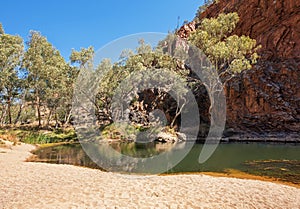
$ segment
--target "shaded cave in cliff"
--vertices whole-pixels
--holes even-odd
[[[138,93],[138,98],[130,102],[130,108],[129,119],[131,123],[140,127],[144,127],[145,129],[152,126],[171,126],[175,131],[179,131],[181,127],[182,117],[182,113],[180,110],[182,103],[179,102],[168,93],[155,88],[156,89],[148,89]],[[197,103],[198,114],[200,117],[200,124],[194,124],[188,128],[193,129],[199,128],[197,139],[202,139],[206,137],[209,131],[210,125],[210,118],[209,114],[210,100],[206,88],[202,85],[198,85],[192,89],[193,94]],[[188,112],[192,109],[191,104],[187,101],[184,105],[183,111],[185,111],[184,114],[190,114],[186,112]],[[188,134],[190,130],[186,130]]]

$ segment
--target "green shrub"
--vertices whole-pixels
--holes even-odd
[[[110,125],[105,127],[102,131],[102,135],[104,139],[110,139],[123,140],[127,141],[128,140],[130,141],[135,140],[135,137],[138,132],[138,128],[135,127],[135,126],[124,123],[125,124],[114,124],[114,123]]]
[[[31,133],[28,135],[23,139],[22,140],[23,142],[31,144],[39,144],[54,143],[59,142],[57,138],[56,137],[52,137],[48,135],[39,133]]]

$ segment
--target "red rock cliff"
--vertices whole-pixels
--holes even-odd
[[[237,131],[252,133],[289,133],[293,132],[299,135],[300,131],[300,0],[220,0],[219,3],[212,4],[206,11],[201,14],[201,18],[206,18],[215,17],[220,13],[237,12],[240,17],[240,21],[233,33],[239,35],[248,35],[262,45],[260,53],[261,57],[257,65],[250,70],[242,72],[241,75],[230,82],[226,88],[227,102],[227,122],[228,126],[233,128]]]

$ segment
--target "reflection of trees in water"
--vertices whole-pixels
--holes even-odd
[[[153,142],[149,143],[99,143],[101,144],[93,143],[89,143],[83,144],[84,150],[80,144],[74,144],[62,145],[53,147],[43,148],[34,152],[38,156],[34,161],[40,162],[44,162],[60,164],[68,164],[82,166],[104,170],[123,172],[142,172],[145,167],[143,165],[148,159],[163,153],[168,153],[172,154],[173,149],[183,149],[185,143],[176,144],[166,143],[156,143]]]
[[[67,145],[62,145],[53,147],[49,147],[40,149],[33,152],[33,154],[37,155],[36,162],[43,162],[59,164],[68,164],[81,166],[102,169],[88,157],[82,148],[80,144],[69,144]]]
[[[73,144],[44,148],[33,152],[37,155],[37,159],[31,159],[32,161],[79,165],[94,168],[106,168],[105,170],[121,172],[151,173],[148,171],[157,171],[161,172],[164,167],[166,172],[196,172],[200,171],[219,172],[223,172],[229,169],[239,170],[248,173],[260,176],[265,176],[274,177],[284,181],[300,184],[300,169],[299,146],[290,145],[250,143],[251,144],[240,144],[236,143],[228,144],[221,144],[218,149],[210,159],[204,164],[198,165],[198,159],[199,153],[203,147],[203,144],[194,144],[193,147],[185,158],[173,167],[174,163],[171,158],[181,155],[185,150],[189,148],[189,143],[166,144],[158,143],[140,145],[133,143],[124,143],[106,144],[106,146],[91,143],[85,144],[86,148],[91,156],[93,156],[98,165],[91,160],[82,148],[81,144]],[[155,155],[156,153],[165,154],[165,157],[161,161],[145,162],[151,158],[136,158],[129,161],[127,157],[129,154],[142,156],[142,152]],[[109,147],[113,148],[114,152],[106,152]],[[125,154],[120,154],[120,150]]]
[[[100,143],[98,144],[94,143],[84,144],[83,146],[89,156],[101,167],[105,168],[106,170],[118,172],[139,172],[154,173],[163,169],[164,169],[170,160],[172,161],[170,156],[174,154],[172,151],[185,148],[184,143],[176,144],[177,143],[169,144],[164,144],[164,145],[152,142],[146,143],[123,143],[117,142],[115,143]]]

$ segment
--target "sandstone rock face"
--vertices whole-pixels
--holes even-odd
[[[243,72],[236,78],[229,82],[225,90],[227,97],[227,122],[228,126],[241,133],[256,133],[260,134],[265,133],[294,133],[299,136],[300,130],[300,0],[220,0],[219,3],[212,4],[206,11],[201,14],[201,18],[206,18],[215,17],[220,13],[236,12],[240,15],[240,20],[233,34],[242,35],[247,35],[256,40],[262,47],[260,53],[261,58],[257,64],[253,69]],[[193,27],[188,26],[189,29]],[[185,35],[187,34],[181,31]]]
[[[260,63],[251,70],[243,73],[229,84],[226,89],[227,101],[227,121],[228,125],[238,131],[245,131],[250,133],[254,132],[259,133],[272,133],[285,132],[289,133],[294,132],[296,133],[300,131],[300,83],[299,62],[288,60],[279,61],[277,62],[264,61]]]

